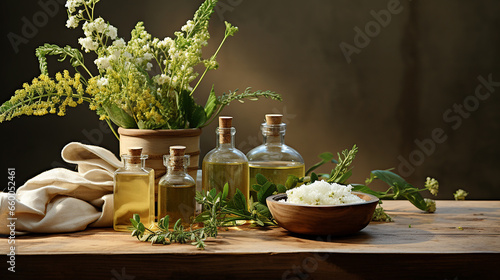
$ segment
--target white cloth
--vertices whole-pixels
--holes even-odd
[[[61,232],[70,232],[83,230],[87,227],[107,227],[112,226],[113,212],[113,172],[122,165],[112,152],[100,147],[73,142],[66,145],[61,152],[63,158],[66,162],[79,165],[77,172],[62,168],[56,168],[42,173],[29,180],[16,191],[15,198],[15,205],[14,217],[9,210],[9,197],[14,195],[4,192],[0,192],[0,234],[9,234],[10,230],[9,225],[15,224],[15,231],[26,232],[52,233]],[[17,218],[16,220],[8,218]]]

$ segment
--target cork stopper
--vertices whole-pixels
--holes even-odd
[[[219,128],[231,128],[232,126],[232,120],[233,118],[229,116],[220,116],[219,119]]]
[[[285,126],[286,126],[282,121],[283,115],[281,114],[266,114],[265,116],[266,122],[263,126],[263,133],[264,133],[268,136],[279,136],[282,131],[284,131]]]
[[[231,134],[232,120],[233,118],[229,116],[223,116],[219,117],[219,142],[220,144],[224,144],[231,143]]]
[[[137,164],[141,163],[142,147],[132,147],[128,149],[128,154],[130,157],[130,159],[128,160],[130,164]]]
[[[171,156],[184,156],[186,148],[185,146],[170,146],[169,151]]]
[[[172,167],[174,171],[177,171],[184,170],[184,158],[186,147],[184,146],[170,146],[169,150],[170,152],[169,159],[169,163],[170,167]]]
[[[265,116],[267,125],[278,125],[282,123],[282,119],[283,115],[281,114],[266,114]]]

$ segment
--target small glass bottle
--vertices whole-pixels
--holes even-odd
[[[244,153],[235,148],[234,141],[235,129],[232,125],[232,117],[221,117],[219,119],[219,126],[216,130],[217,142],[216,148],[207,153],[203,160],[202,167],[202,188],[204,193],[214,188],[221,192],[225,184],[228,183],[229,189],[228,196],[233,198],[237,188],[244,194],[247,199],[249,198],[249,176],[248,161]]]
[[[158,187],[158,220],[169,214],[169,226],[172,228],[178,219],[182,219],[182,223],[185,227],[190,225],[190,219],[194,216],[196,207],[195,197],[196,189],[196,182],[186,171],[189,164],[190,155],[185,155],[186,146],[170,146],[170,154],[164,156],[164,164],[167,169],[167,173],[160,179]]]
[[[250,177],[250,185],[256,184],[255,176],[259,173],[263,175],[270,181],[276,184],[280,184],[284,185],[287,179],[288,175],[293,175],[299,178],[305,176],[305,167],[303,158],[298,152],[284,143],[284,139],[286,128],[286,124],[282,122],[282,114],[266,114],[266,122],[261,125],[261,130],[263,135],[264,143],[248,152],[247,157],[249,161]]]
[[[131,224],[130,219],[133,218],[133,214],[139,214],[142,223],[147,227],[154,224],[155,205],[154,204],[154,188],[155,184],[154,177],[154,170],[150,168],[145,167],[145,161],[148,156],[142,154],[142,148],[130,148],[127,154],[122,155],[122,159],[124,166],[115,171],[114,178],[114,204],[113,227],[115,231],[127,231]]]

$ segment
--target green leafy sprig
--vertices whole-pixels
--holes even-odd
[[[194,221],[200,223],[200,222],[206,225],[215,225],[218,227],[235,225],[236,221],[247,220],[253,221],[260,226],[275,225],[276,223],[272,220],[271,215],[264,199],[271,194],[260,194],[261,199],[254,203],[251,197],[248,205],[247,200],[244,194],[238,188],[235,194],[230,200],[227,197],[229,187],[226,183],[222,192],[218,192],[214,189],[208,191],[206,195],[199,192],[196,195],[196,201],[201,204],[203,208],[203,212],[198,215]],[[265,179],[261,174],[260,176]],[[263,190],[262,192],[267,192]]]
[[[409,201],[420,210],[427,211],[429,210],[428,205],[420,193],[422,191],[428,190],[425,188],[419,189],[410,184],[397,174],[392,172],[389,170],[375,170],[370,172],[370,177],[365,181],[365,185],[359,184],[353,184],[353,191],[359,191],[377,196],[380,199],[405,199]],[[389,185],[389,188],[385,191],[374,191],[367,186],[375,179],[379,179]]]
[[[91,77],[92,75],[85,65],[83,54],[79,50],[67,45],[63,48],[53,44],[46,43],[36,49],[35,53],[39,61],[39,66],[41,73],[45,75],[49,75],[48,69],[47,56],[59,56],[58,62],[62,62],[68,57],[70,58],[70,62],[77,72],[80,73],[78,69],[81,66]],[[86,82],[84,78],[81,82]]]
[[[175,242],[182,244],[189,242],[197,248],[200,249],[205,249],[205,241],[207,237],[216,237],[210,234],[214,232],[208,227],[193,229],[191,226],[189,230],[185,230],[183,225],[181,219],[177,220],[172,230],[169,229],[169,217],[168,215],[158,221],[158,228],[160,229],[154,231],[144,226],[144,224],[140,221],[140,217],[138,214],[134,214],[132,219],[130,219],[132,226],[132,236],[136,236],[140,241],[147,242],[151,242],[151,244],[161,244],[168,245]]]

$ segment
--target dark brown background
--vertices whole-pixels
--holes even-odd
[[[304,1],[221,0],[211,22],[212,39],[204,54],[209,55],[217,47],[224,32],[223,20],[229,21],[240,28],[240,32],[225,44],[219,57],[220,69],[209,73],[197,94],[198,102],[204,104],[212,82],[218,93],[238,88],[271,89],[283,95],[284,102],[262,101],[231,104],[222,114],[233,115],[237,132],[236,144],[244,153],[261,142],[259,127],[265,113],[283,113],[288,124],[286,142],[301,153],[309,166],[316,162],[318,154],[325,151],[337,152],[357,144],[359,148],[352,182],[363,182],[371,170],[393,168],[414,185],[422,186],[426,176],[436,177],[441,183],[439,198],[452,200],[452,194],[458,187],[470,191],[470,199],[500,199],[500,187],[498,181],[500,150],[497,145],[500,139],[499,128],[500,87],[493,87],[493,92],[482,101],[474,98],[479,76],[500,82],[500,36],[500,2],[493,0],[470,1],[462,0],[413,1],[367,0],[363,1],[333,0]],[[102,146],[117,153],[119,144],[93,112],[83,105],[68,112],[68,116],[23,117],[0,125],[2,146],[0,174],[4,174],[3,183],[7,181],[7,167],[16,167],[18,185],[35,175],[54,166],[66,166],[60,158],[60,149],[70,141],[80,141]],[[36,47],[46,42],[77,47],[77,38],[82,36],[81,29],[71,30],[65,28],[66,12],[59,0],[41,0],[40,3],[52,3],[59,10],[48,14],[37,1],[10,1],[2,3],[2,87],[0,101],[4,102],[25,82],[40,74],[34,52]],[[191,16],[202,1],[161,1],[103,0],[95,11],[119,29],[119,35],[128,39],[130,31],[138,20],[144,21],[148,31],[157,37],[172,36]],[[38,26],[16,52],[8,38],[9,33],[22,36],[24,18],[33,23],[33,16],[38,16]],[[369,41],[358,41],[358,53],[351,54],[349,63],[340,48],[341,42],[355,47],[356,28],[364,30],[368,25]],[[202,136],[202,155],[215,145],[214,124],[204,129]],[[396,5],[385,27],[377,23],[373,14],[388,9],[388,5]],[[52,73],[68,66],[51,59],[48,67]],[[440,144],[430,140],[434,130],[441,131]],[[453,112],[455,106],[465,104],[464,114]],[[408,160],[411,167],[401,165]],[[423,150],[417,143],[425,143]]]

